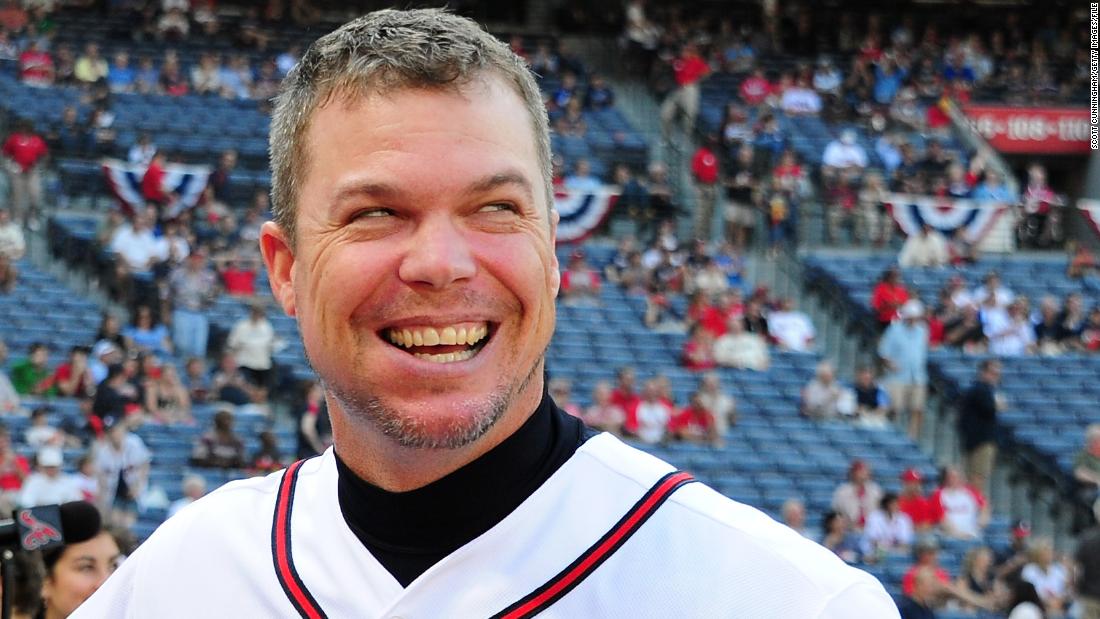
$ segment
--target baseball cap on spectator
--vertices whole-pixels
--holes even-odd
[[[913,468],[909,468],[901,473],[900,480],[904,483],[919,483],[923,481],[923,477],[917,469]]]
[[[56,447],[43,447],[37,454],[36,463],[41,467],[60,467],[63,463],[63,455],[61,450]]]
[[[94,345],[92,349],[92,356],[97,358],[117,352],[119,352],[117,347],[111,342],[107,340],[101,340]]]
[[[857,136],[855,131],[851,129],[845,129],[841,134],[840,138],[842,143],[846,145],[851,145],[855,143]]]
[[[868,466],[866,462],[860,459],[854,459],[850,464],[848,475],[850,476],[858,471],[862,471],[867,470]]]
[[[938,552],[940,548],[938,541],[934,536],[926,535],[917,540],[913,547],[914,556],[919,557],[923,554],[929,552]]]
[[[1013,524],[1012,533],[1013,537],[1018,538],[1022,538],[1030,536],[1031,532],[1031,526],[1029,521],[1025,520],[1018,520]]]

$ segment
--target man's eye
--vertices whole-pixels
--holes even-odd
[[[392,215],[393,213],[390,209],[382,208],[372,208],[358,212],[355,217],[356,219],[365,218],[374,218]]]
[[[483,206],[479,211],[488,213],[509,211],[507,212],[517,212],[517,207],[508,203],[494,203]]]

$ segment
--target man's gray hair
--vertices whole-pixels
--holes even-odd
[[[296,205],[310,158],[304,141],[314,111],[336,97],[351,98],[406,89],[457,89],[490,74],[504,79],[522,99],[530,116],[549,209],[552,205],[551,160],[547,113],[537,84],[525,61],[512,52],[507,45],[482,29],[476,22],[438,9],[388,10],[377,11],[349,22],[314,42],[283,82],[274,107],[269,142],[272,177],[272,205],[275,220],[285,232],[292,245],[295,239]]]

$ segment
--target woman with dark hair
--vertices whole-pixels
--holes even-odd
[[[66,544],[41,552],[44,575],[41,581],[41,605],[36,616],[39,619],[63,619],[71,614],[100,587],[115,570],[123,557],[118,540],[109,530],[101,528],[89,539],[76,543]]]
[[[1034,585],[1027,581],[1021,579],[1012,584],[1008,607],[1009,612],[1008,619],[1046,619],[1045,608]]]
[[[847,563],[857,563],[860,559],[860,539],[851,529],[850,520],[843,514],[836,511],[827,511],[823,518],[823,529],[825,533],[821,544],[834,553]]]

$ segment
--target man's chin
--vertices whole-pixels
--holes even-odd
[[[439,394],[410,403],[356,393],[349,398],[340,392],[332,391],[349,418],[355,422],[366,424],[401,447],[419,449],[458,449],[473,443],[482,437],[503,417],[513,399],[497,392],[477,398]]]

